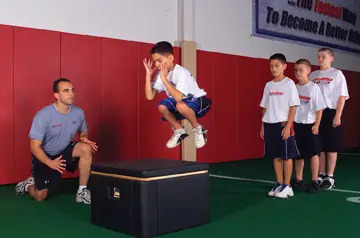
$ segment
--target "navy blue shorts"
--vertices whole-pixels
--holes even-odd
[[[36,190],[41,190],[50,188],[53,189],[57,188],[60,184],[61,178],[61,174],[57,171],[52,169],[46,165],[42,163],[33,155],[32,158],[32,175],[34,178]],[[51,159],[55,159],[61,155],[63,156],[62,159],[66,160],[66,170],[70,172],[75,172],[78,166],[78,158],[73,158],[72,153],[75,146],[78,142],[72,142],[60,153],[56,155],[52,156],[46,155]]]
[[[182,100],[182,101],[194,111],[197,118],[204,116],[209,110],[211,106],[212,102],[211,100],[204,96],[203,97],[197,98],[189,97]],[[176,107],[177,101],[173,98],[167,98],[161,101],[160,101],[158,105],[163,105],[167,107],[169,111],[173,114],[177,120],[181,120],[186,119],[184,116],[177,111]],[[163,118],[161,119],[165,120],[167,119]]]
[[[265,151],[265,158],[271,158],[269,159],[279,158],[285,160],[297,158],[300,156],[296,143],[294,133],[291,133],[291,136],[287,140],[283,140],[281,136],[282,131],[285,126],[285,123],[264,123],[264,129]]]

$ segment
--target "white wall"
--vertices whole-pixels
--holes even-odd
[[[129,40],[148,42],[154,42],[162,40],[174,41],[177,37],[177,0],[0,0],[0,24],[3,24],[53,30],[65,32],[108,37]]]
[[[307,58],[316,65],[316,51],[319,46],[304,46],[261,38],[252,36],[252,0],[0,0],[0,24],[12,25],[74,33],[153,43],[162,40],[166,40],[173,43],[181,39],[196,40],[198,49],[259,58],[267,58],[275,52],[282,52],[287,56],[288,60],[293,62],[300,58]],[[360,56],[342,52],[336,52],[335,67],[356,71],[360,71]],[[184,15],[179,14],[183,5]]]

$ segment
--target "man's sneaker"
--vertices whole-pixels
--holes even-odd
[[[196,148],[200,148],[202,147],[206,144],[207,140],[207,139],[206,135],[208,131],[200,125],[196,128],[193,128],[192,130],[194,134],[195,140],[195,142]]]
[[[334,177],[327,176],[322,182],[320,185],[320,188],[323,189],[330,189],[334,187],[335,187],[335,181]]]
[[[180,144],[180,142],[188,136],[187,132],[185,128],[181,128],[181,129],[174,130],[174,134],[173,134],[168,142],[167,141],[166,147],[169,148],[173,148]]]
[[[276,183],[274,187],[268,192],[268,196],[274,197],[273,196],[281,189],[281,185],[278,183]]]
[[[320,188],[318,180],[314,180],[316,181],[311,181],[313,182],[309,185],[308,186],[307,192],[308,191],[310,193],[315,193],[320,191]]]
[[[303,180],[293,179],[290,184],[291,184],[291,187],[295,190],[300,191],[304,191],[306,190],[306,186],[303,182]]]
[[[30,176],[31,177],[29,177],[25,180],[21,182],[20,182],[16,185],[15,190],[17,194],[24,194],[26,192],[25,189],[28,185],[34,185],[34,178]]]
[[[288,198],[288,196],[293,197],[291,196],[295,196],[294,195],[293,191],[291,187],[285,184],[284,183],[281,187],[281,188],[277,193],[276,192],[274,196],[280,198]]]
[[[77,192],[76,198],[76,202],[87,204],[91,204],[91,193],[87,188],[83,188],[81,192]]]

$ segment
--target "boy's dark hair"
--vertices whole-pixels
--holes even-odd
[[[71,81],[66,78],[60,78],[56,80],[55,80],[53,84],[53,91],[54,93],[58,93],[59,91],[59,83],[62,82],[67,82],[71,83]]]
[[[275,53],[277,54],[274,54],[268,59],[273,60],[279,60],[281,63],[286,64],[287,62],[286,63],[286,58],[283,54],[279,53]]]
[[[152,48],[150,52],[151,55],[156,53],[164,55],[173,54],[173,48],[171,44],[169,42],[165,41],[161,41],[161,42],[156,43]]]
[[[327,52],[330,56],[334,56],[334,53],[332,49],[330,48],[322,48],[317,51],[319,52]]]
[[[296,61],[295,64],[303,64],[310,68],[311,70],[312,67],[310,61],[306,59],[300,59]]]

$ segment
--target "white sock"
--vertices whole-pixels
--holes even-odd
[[[79,185],[78,192],[78,193],[82,192],[83,189],[88,187],[85,185]]]
[[[332,178],[333,178],[333,174],[327,174],[327,176],[331,177]]]

